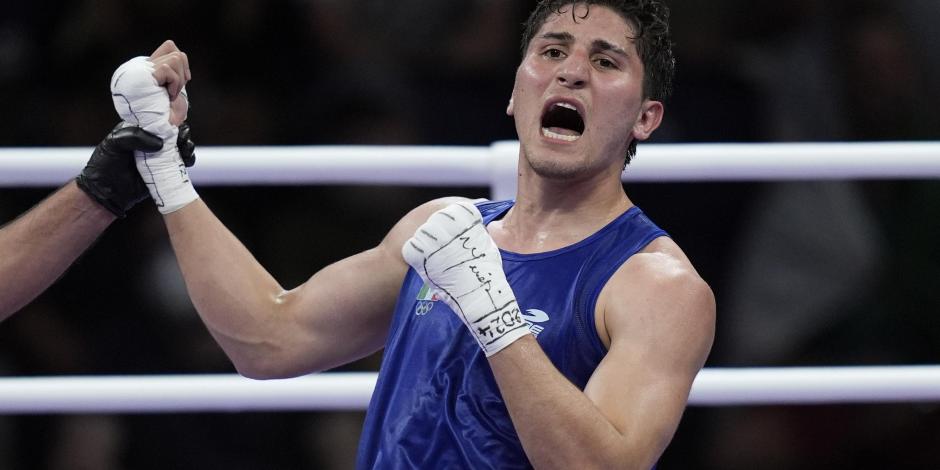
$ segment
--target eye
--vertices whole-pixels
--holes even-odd
[[[608,58],[604,57],[599,57],[594,60],[595,64],[597,64],[599,68],[610,69],[617,69],[618,67],[616,63]]]
[[[559,59],[565,57],[565,53],[560,49],[552,47],[545,50],[542,55],[547,58],[554,59]]]

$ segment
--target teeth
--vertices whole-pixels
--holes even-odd
[[[555,139],[561,140],[569,142],[573,142],[579,139],[581,135],[568,135],[556,133],[548,129],[543,127],[541,129],[543,136],[550,138]]]
[[[564,102],[559,102],[554,105],[577,111],[576,107],[568,103]]]

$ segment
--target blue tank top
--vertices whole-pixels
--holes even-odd
[[[531,468],[512,423],[484,353],[462,323],[444,302],[436,300],[414,269],[409,269],[401,289],[389,332],[378,380],[368,409],[357,457],[359,469],[516,469]],[[519,254],[501,250],[504,270],[532,331],[543,350],[561,373],[582,390],[606,352],[595,329],[595,305],[599,294],[609,278],[626,260],[656,238],[667,234],[645,216],[640,209],[634,206],[599,231],[574,245],[544,253]],[[512,207],[513,201],[478,203],[485,224],[499,217]]]

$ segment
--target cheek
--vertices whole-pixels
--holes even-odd
[[[597,143],[604,142],[602,145],[620,145],[632,135],[633,128],[637,120],[638,109],[636,102],[625,100],[609,100],[603,111],[598,112],[595,116],[596,121],[596,131],[594,134]]]
[[[516,76],[517,80],[523,79],[527,81],[537,81],[541,74],[538,67],[530,60],[524,61],[517,70]]]
[[[630,129],[637,120],[639,115],[643,100],[640,90],[628,83],[615,83],[602,91],[601,95],[600,102],[605,103],[604,108],[601,112],[601,122],[608,125],[604,126],[613,129]]]
[[[602,121],[602,123],[598,125],[597,130],[592,136],[596,144],[607,145],[613,143],[620,142],[625,139],[632,129],[632,122],[626,114],[620,113]]]
[[[521,105],[525,104],[529,100],[537,98],[541,94],[537,91],[545,88],[545,73],[533,65],[529,62],[524,62],[517,70],[513,91],[513,95],[517,111]]]
[[[510,104],[507,113],[513,117],[517,124],[528,122],[531,118],[532,113],[528,90],[524,87],[516,86],[513,90]]]

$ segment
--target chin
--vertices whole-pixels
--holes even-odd
[[[555,180],[577,180],[590,170],[581,157],[573,158],[571,154],[561,155],[553,155],[548,158],[540,158],[531,156],[527,153],[525,157],[529,166],[535,174],[543,178]],[[553,152],[544,152],[547,153],[555,153]]]

